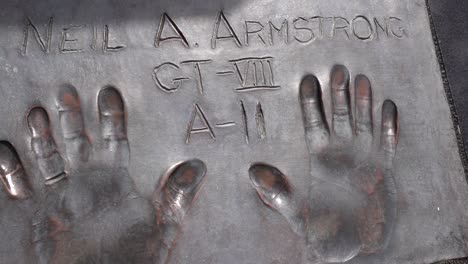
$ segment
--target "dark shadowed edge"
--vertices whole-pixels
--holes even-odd
[[[425,0],[430,26],[436,54],[439,65],[444,89],[449,106],[450,111],[452,119],[453,127],[455,131],[459,153],[464,171],[465,175],[465,179],[468,180],[468,162],[466,150],[464,143],[464,139],[460,129],[459,119],[455,105],[444,61],[438,37],[433,19],[431,10],[429,0]],[[445,260],[435,263],[437,264],[468,264],[468,257],[459,259]]]

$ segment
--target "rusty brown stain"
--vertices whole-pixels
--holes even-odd
[[[336,70],[333,74],[332,79],[332,83],[336,85],[341,85],[343,84],[345,79],[345,75],[342,69],[336,69]]]
[[[80,109],[80,103],[79,101],[74,95],[67,92],[63,96],[63,103],[67,106],[71,108],[71,109],[76,111]]]

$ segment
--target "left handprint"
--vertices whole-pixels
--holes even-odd
[[[0,263],[166,263],[184,218],[202,184],[206,171],[206,166],[201,160],[191,159],[175,164],[169,168],[156,186],[152,201],[145,199],[135,190],[133,182],[126,168],[130,157],[129,145],[127,140],[125,107],[120,92],[114,87],[103,88],[98,95],[99,120],[101,131],[101,138],[92,144],[85,128],[79,97],[74,87],[68,85],[61,87],[57,101],[61,129],[65,145],[65,152],[59,151],[52,135],[50,122],[46,110],[41,107],[34,107],[28,114],[27,121],[31,138],[31,150],[37,162],[37,168],[42,176],[43,182],[40,190],[32,190],[30,182],[14,147],[6,141],[0,142],[0,178],[5,190],[0,213],[0,230],[3,240],[0,244]]]

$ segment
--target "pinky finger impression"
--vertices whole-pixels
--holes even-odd
[[[8,142],[2,141],[0,144],[0,178],[4,188],[11,198],[22,199],[27,198],[29,193],[30,193],[28,184],[26,180],[26,176],[20,161],[16,152],[12,146]]]
[[[385,161],[385,165],[388,167],[392,167],[393,158],[395,154],[398,141],[398,111],[396,106],[391,100],[387,100],[383,103],[382,110],[382,118],[380,147],[383,152]]]

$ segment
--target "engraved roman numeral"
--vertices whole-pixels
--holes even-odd
[[[273,71],[272,67],[272,63],[273,57],[266,56],[264,57],[249,57],[238,59],[233,60],[229,60],[233,67],[234,71],[238,78],[241,87],[235,88],[235,91],[240,92],[245,92],[259,90],[276,90],[282,88],[275,83]]]

